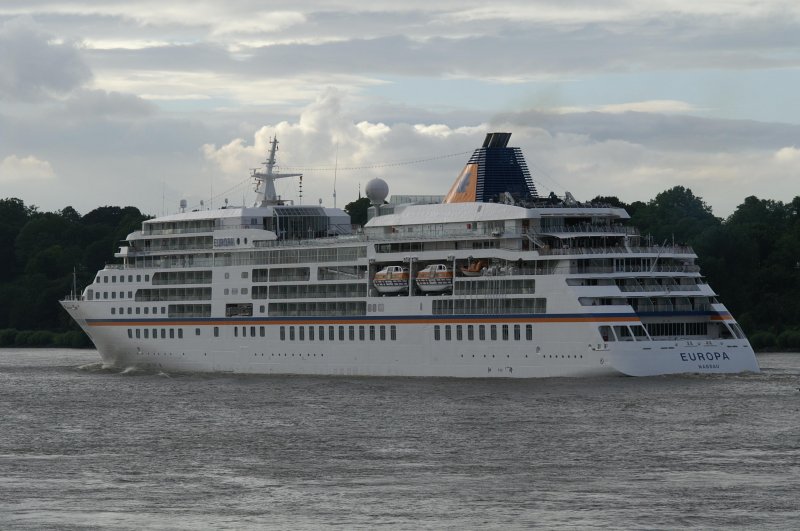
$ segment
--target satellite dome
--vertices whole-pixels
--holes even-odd
[[[374,178],[366,184],[365,192],[372,205],[379,205],[383,204],[389,193],[389,188],[387,183],[383,180],[379,178]]]

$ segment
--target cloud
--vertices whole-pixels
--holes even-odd
[[[474,148],[480,146],[487,131],[512,131],[511,144],[522,148],[538,188],[542,193],[570,191],[581,200],[600,195],[616,195],[625,201],[648,200],[661,191],[677,185],[688,186],[714,206],[718,216],[730,213],[746,194],[789,201],[795,194],[796,171],[800,150],[784,146],[787,138],[796,137],[800,143],[800,126],[793,126],[637,112],[609,113],[591,112],[564,114],[531,111],[497,116],[489,123],[455,126],[438,121],[416,123],[357,120],[348,108],[348,97],[330,90],[301,112],[297,119],[259,127],[249,142],[241,136],[219,147],[204,145],[205,159],[225,174],[225,187],[247,180],[248,170],[265,159],[269,137],[276,133],[280,141],[279,162],[288,171],[303,171],[305,197],[332,197],[334,160],[338,157],[337,188],[339,199],[353,200],[359,185],[376,176],[388,181],[392,193],[445,193]],[[281,196],[297,199],[297,184],[289,180],[279,183]]]
[[[107,92],[103,90],[93,90],[83,89],[75,92],[72,97],[65,101],[65,111],[75,116],[117,116],[142,117],[150,115],[157,111],[157,106],[135,95],[116,92]]]
[[[776,152],[774,156],[775,160],[781,163],[792,164],[800,164],[800,149],[793,146],[785,147],[780,149]],[[800,177],[800,167],[798,167],[798,177]]]
[[[599,106],[597,110],[601,112],[611,113],[634,112],[656,113],[663,114],[683,114],[693,112],[697,110],[694,106],[686,102],[674,100],[651,100],[649,101],[631,102],[619,104],[611,104]]]
[[[33,156],[19,157],[16,155],[9,155],[0,162],[0,181],[5,183],[31,181],[46,181],[54,178],[55,174],[51,165],[48,161],[41,160]]]
[[[91,77],[91,72],[74,46],[68,43],[58,43],[30,18],[22,17],[9,20],[0,25],[0,99],[34,101],[48,96],[65,94],[87,82]]]

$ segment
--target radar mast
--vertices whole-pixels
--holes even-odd
[[[265,171],[260,172],[256,169],[252,169],[252,176],[256,181],[256,201],[254,206],[259,207],[259,206],[280,205],[284,202],[277,196],[275,188],[275,180],[280,178],[299,177],[302,179],[302,173],[276,173],[273,171],[276,164],[276,152],[278,148],[278,142],[277,137],[270,138],[270,148],[267,160],[261,164],[265,166]]]

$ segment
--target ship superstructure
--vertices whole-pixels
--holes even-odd
[[[347,213],[337,209],[289,204],[276,197],[270,185],[277,141],[273,141],[266,171],[257,175],[257,206],[186,212],[145,221],[116,255],[122,262],[105,266],[77,300],[64,300],[62,304],[92,339],[105,362],[118,367],[139,366],[169,370],[285,374],[319,374],[484,377],[590,376],[608,374],[649,375],[692,372],[715,373],[758,371],[757,361],[744,333],[700,273],[693,250],[686,246],[646,244],[622,208],[555,197],[539,198],[519,149],[507,147],[510,133],[491,133],[472,157],[441,204],[383,205],[389,189],[382,180],[371,181],[366,190],[375,207],[364,229],[353,233]]]

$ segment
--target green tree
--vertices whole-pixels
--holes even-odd
[[[367,197],[362,197],[346,205],[344,210],[350,215],[352,224],[364,226],[367,222],[368,212],[370,205],[370,201]]]

